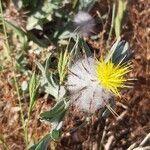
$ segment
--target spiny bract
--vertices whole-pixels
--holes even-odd
[[[120,41],[120,39],[118,39],[112,47],[105,59],[100,59],[100,61],[93,57],[88,57],[80,59],[73,64],[69,69],[67,84],[67,88],[70,93],[71,101],[71,103],[77,107],[81,110],[92,113],[108,104],[115,94],[116,95],[120,96],[120,89],[124,87],[130,87],[130,82],[126,84],[129,80],[126,76],[127,73],[131,71],[130,66],[129,60],[131,55],[129,48],[128,43],[124,41]]]

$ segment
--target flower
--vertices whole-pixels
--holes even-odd
[[[97,79],[96,71],[95,67],[96,63],[95,59],[91,57],[87,58],[86,58],[78,60],[69,70],[69,73],[67,83],[67,89],[69,90],[71,98],[71,103],[80,109],[80,110],[93,113],[94,112],[100,108],[104,107],[106,103],[110,100],[113,95],[111,92],[104,89],[99,82],[98,77]]]
[[[93,113],[97,110],[106,106],[112,99],[115,95],[119,95],[120,97],[120,89],[124,87],[128,87],[128,85],[126,85],[126,81],[131,80],[126,77],[127,73],[131,71],[130,67],[130,63],[128,62],[129,58],[130,55],[128,51],[129,49],[126,43],[118,40],[114,45],[104,60],[100,58],[100,61],[93,57],[87,57],[80,59],[73,64],[69,69],[69,71],[66,86],[68,90],[70,93],[70,102],[82,111]],[[122,47],[120,50],[120,46]],[[119,55],[121,56],[119,59]],[[113,59],[116,58],[118,59]]]
[[[78,33],[79,33],[80,36],[86,37],[88,36],[94,31],[95,21],[92,16],[88,13],[83,11],[79,11],[75,16],[73,22],[76,29],[74,30]]]
[[[110,61],[106,63],[102,60],[103,61],[98,62],[97,69],[96,67],[97,73],[98,80],[99,80],[101,85],[106,89],[114,93],[115,94],[120,96],[119,92],[120,88],[127,87],[129,86],[125,84],[129,79],[128,80],[125,76],[129,71],[130,73],[130,64],[118,65],[116,65]]]

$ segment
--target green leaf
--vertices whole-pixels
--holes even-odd
[[[60,119],[61,114],[65,112],[66,110],[67,105],[65,101],[63,100],[61,101],[56,103],[54,107],[49,111],[44,112],[40,114],[41,119],[45,119],[44,120],[52,122],[54,119],[55,118],[59,117]]]
[[[57,129],[57,130],[61,129],[63,122],[64,117],[66,113],[67,109],[69,105],[69,102],[65,102],[64,100],[62,101],[61,101],[57,103],[56,104],[50,111],[47,111],[40,114],[41,119],[42,119],[51,123],[53,129]]]
[[[40,142],[36,144],[29,148],[29,150],[47,150],[48,144],[51,139],[51,135],[50,134],[46,134],[48,135],[44,136],[44,138],[39,141]]]
[[[36,43],[42,47],[47,47],[47,44],[41,41],[33,34],[31,33],[33,32],[27,32],[27,33],[20,28],[14,25],[8,21],[6,20],[4,20],[7,27],[11,29],[16,33],[19,38],[20,42],[22,43],[24,48],[26,48],[28,43],[28,39],[29,39]],[[36,26],[41,26],[39,24]],[[1,21],[1,16],[0,19]]]
[[[66,91],[64,87],[65,86],[59,86],[54,80],[54,74],[52,72],[48,73],[48,60],[46,62],[45,68],[38,62],[36,62],[36,63],[38,67],[41,71],[42,73],[42,77],[40,81],[41,81],[41,86],[43,86],[45,90],[45,92],[51,95],[55,98],[56,101],[58,101],[63,98],[64,94],[65,96]],[[47,58],[49,59],[51,57]]]
[[[79,9],[82,10],[89,12],[97,0],[80,0],[80,2]]]
[[[60,131],[56,129],[55,129],[53,130],[52,130],[51,134],[51,138],[54,140],[59,140],[60,136]]]
[[[27,41],[28,41],[26,32],[23,31],[23,30],[9,22],[10,21],[4,20],[7,27],[13,30],[18,36],[20,41],[20,42],[24,45],[22,46],[26,48],[27,46]],[[0,19],[1,21],[1,17]]]
[[[116,1],[118,6],[117,13],[115,19],[115,33],[117,38],[119,38],[120,34],[121,36],[122,23],[124,15],[127,5],[128,1],[126,0],[118,0],[120,1]]]
[[[36,28],[36,26],[38,23],[38,19],[33,16],[32,16],[28,18],[28,22],[31,22],[29,23],[28,23],[26,27],[28,31],[29,30],[32,30],[30,29]]]
[[[30,11],[30,17],[28,17],[27,24],[27,28],[28,30],[37,29],[42,29],[43,25],[47,22],[52,20],[53,17],[52,17],[55,12],[56,9],[57,11],[60,7],[62,3],[62,1],[59,1],[55,2],[57,1],[48,0],[42,1],[42,0],[40,1],[34,0],[35,2],[36,3],[30,1],[30,3],[28,3],[28,4]],[[34,7],[33,4],[33,3],[34,3]]]

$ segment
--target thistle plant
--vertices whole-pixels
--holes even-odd
[[[112,113],[116,114],[113,110],[110,105],[114,102],[113,98],[118,95],[121,96],[120,90],[125,87],[130,87],[130,79],[127,78],[126,74],[132,70],[130,68],[131,64],[129,61],[131,57],[131,52],[130,52],[128,43],[119,39],[118,39],[112,47],[111,49],[104,59],[97,60],[96,58],[90,55],[90,56],[85,55],[85,57],[80,57],[77,61],[70,61],[74,58],[73,55],[79,55],[79,53],[70,53],[66,51],[60,54],[58,61],[58,68],[59,82],[54,81],[53,75],[58,75],[53,73],[48,74],[46,66],[45,69],[42,65],[36,62],[38,66],[41,71],[45,82],[43,86],[47,89],[46,92],[54,97],[56,102],[55,106],[49,110],[40,114],[40,119],[51,123],[52,127],[51,131],[42,139],[36,144],[31,147],[30,150],[37,149],[35,148],[43,149],[47,149],[49,140],[56,140],[60,138],[60,132],[63,124],[64,118],[69,107],[72,105],[76,106],[79,110],[85,112],[89,115],[94,113],[101,108],[104,108],[105,111],[105,105]],[[86,45],[84,45],[82,48],[88,50]],[[46,62],[48,63],[49,58]],[[72,62],[74,63],[71,65]]]
[[[131,55],[128,44],[124,41],[120,41],[120,38],[113,46],[109,53],[108,54],[104,59],[97,60],[96,58],[92,57],[86,57],[81,59],[76,62],[70,67],[69,72],[68,78],[66,86],[70,93],[71,97],[70,101],[74,105],[81,110],[84,111],[88,112],[93,113],[97,110],[104,107],[105,106],[110,103],[111,99],[116,95],[121,97],[120,90],[125,87],[130,87],[130,83],[128,78],[125,75],[131,71],[130,66],[131,66],[129,60]]]

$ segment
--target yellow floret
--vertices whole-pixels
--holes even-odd
[[[130,80],[131,79],[127,79],[125,75],[129,72],[130,72],[130,64],[122,65],[116,65],[110,61],[107,62],[107,63],[102,60],[103,61],[98,61],[97,67],[96,68],[97,72],[97,76],[100,83],[104,88],[112,92],[116,95],[119,95],[120,97],[119,90],[120,92],[120,88],[126,87],[130,87],[126,85],[126,81]]]

